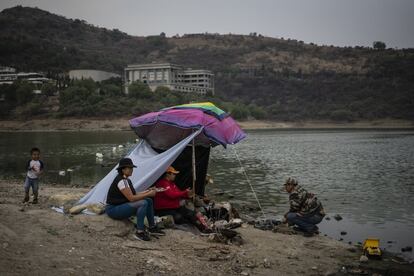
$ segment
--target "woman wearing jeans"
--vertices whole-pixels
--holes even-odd
[[[132,175],[133,169],[135,166],[130,158],[122,158],[117,169],[118,173],[111,185],[108,192],[106,212],[109,217],[120,220],[128,218],[131,216],[136,215],[137,219],[136,230],[134,237],[140,240],[149,241],[150,237],[147,231],[145,231],[144,222],[146,216],[149,224],[149,233],[155,235],[165,235],[165,233],[157,228],[154,221],[154,214],[153,203],[151,197],[155,196],[157,190],[153,189],[149,189],[139,193],[136,192],[129,177]]]

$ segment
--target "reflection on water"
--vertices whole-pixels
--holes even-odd
[[[355,243],[371,236],[378,236],[381,240],[381,246],[393,251],[399,251],[401,247],[414,244],[414,203],[412,199],[414,194],[414,131],[338,130],[263,130],[248,132],[248,138],[235,146],[231,146],[226,150],[218,146],[212,150],[209,170],[216,183],[206,189],[212,192],[219,189],[224,191],[223,199],[230,199],[234,204],[256,206],[256,202],[233,151],[236,150],[265,211],[268,216],[281,216],[288,208],[287,195],[282,189],[282,184],[289,175],[295,177],[310,191],[315,192],[322,201],[330,216],[339,214],[345,219],[339,222],[332,219],[321,223],[321,232],[338,239]],[[136,137],[130,130],[117,132],[54,132],[32,133],[0,133],[0,178],[19,179],[23,182],[25,161],[29,158],[29,151],[32,146],[40,147],[46,166],[43,182],[88,186],[95,184],[134,146]],[[96,159],[96,153],[103,153],[103,159]],[[59,171],[65,171],[65,176],[60,176]],[[346,231],[347,235],[341,236],[340,231]],[[409,253],[408,257],[413,258],[413,253]],[[117,146],[124,145],[123,149]]]
[[[414,131],[368,131],[336,130],[332,131],[298,130],[263,130],[249,132],[248,139],[234,146],[244,166],[265,211],[270,216],[282,216],[288,209],[288,196],[282,189],[282,185],[287,177],[294,176],[304,187],[318,195],[330,215],[341,214],[345,219],[339,222],[334,220],[324,221],[321,225],[321,232],[338,239],[342,238],[346,241],[359,242],[370,236],[377,236],[381,238],[381,246],[395,252],[400,251],[400,247],[414,244],[414,199]],[[255,199],[241,170],[234,151],[217,148],[212,153],[210,169],[218,188],[226,191],[225,197],[232,194],[237,199],[230,199],[240,205],[256,206]],[[341,230],[349,233],[343,237],[340,234]],[[413,254],[409,252],[408,257],[413,258]]]
[[[88,186],[93,185],[103,177],[114,167],[121,157],[125,155],[134,146],[136,137],[134,133],[118,131],[120,132],[49,132],[11,133],[1,133],[0,144],[1,155],[0,158],[0,174],[3,179],[23,179],[25,173],[24,169],[25,163],[30,157],[30,149],[34,146],[39,147],[41,151],[41,158],[45,163],[45,172],[41,182],[64,184],[80,186]],[[103,153],[103,159],[96,158],[96,153]],[[125,147],[118,147],[122,145]]]

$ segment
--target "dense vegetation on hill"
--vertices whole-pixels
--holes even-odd
[[[164,34],[146,37],[132,37],[120,31],[96,27],[77,19],[73,20],[38,9],[19,7],[3,10],[0,14],[0,65],[16,67],[19,71],[44,71],[53,77],[71,69],[98,69],[120,73],[128,63],[173,62],[187,67],[213,70],[216,75],[216,96],[212,100],[224,105],[240,118],[250,116],[261,119],[293,120],[316,119],[349,120],[391,118],[414,120],[414,49],[383,49],[385,45],[376,48],[319,46],[295,40],[270,38],[255,34],[244,35],[194,34],[167,38]],[[139,102],[154,108],[161,106],[164,93],[148,98],[140,98],[124,112],[140,112],[136,109]],[[79,115],[92,116],[84,110],[95,110],[96,116],[103,115],[99,108],[85,107],[77,113],[64,108],[61,103],[60,115],[67,116]],[[98,93],[100,98],[95,98],[96,102],[117,101],[116,97],[124,97]],[[9,109],[30,103],[15,100],[8,104]],[[185,96],[174,95],[176,104],[188,100]]]

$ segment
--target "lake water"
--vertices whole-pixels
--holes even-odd
[[[255,198],[236,156],[236,151],[267,217],[280,217],[288,208],[288,194],[281,189],[286,177],[293,176],[308,190],[315,193],[322,201],[331,220],[324,220],[320,225],[321,233],[335,238],[354,243],[360,242],[369,237],[378,237],[381,241],[381,247],[387,250],[401,253],[401,248],[414,245],[414,131],[398,130],[260,130],[248,132],[248,138],[235,146],[231,146],[226,150],[218,146],[212,150],[209,169],[215,183],[206,189],[208,193],[225,192],[218,199],[230,200],[237,206],[247,206],[258,207]],[[42,182],[82,186],[93,185],[109,172],[119,159],[135,146],[136,135],[130,131],[110,132],[30,132],[0,133],[0,178],[5,179],[17,179],[23,182],[25,162],[29,157],[30,148],[35,145],[41,149],[41,155],[47,167]],[[412,252],[405,252],[404,257],[413,260],[414,256]],[[332,217],[339,213],[344,219],[338,222]],[[96,159],[96,153],[103,153],[103,159]],[[346,235],[341,236],[340,231],[347,231]],[[59,171],[65,171],[65,176],[60,175]],[[261,214],[253,211],[252,216]]]

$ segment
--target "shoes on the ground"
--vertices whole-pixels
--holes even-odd
[[[301,232],[309,232],[304,230],[304,229],[297,227],[299,226],[294,226],[293,229],[294,231]],[[314,229],[313,227],[313,230],[309,231],[314,234],[319,234],[320,232],[319,233],[319,229],[316,225]]]
[[[200,231],[202,234],[210,234],[214,232],[213,229],[209,228],[205,228]]]
[[[313,237],[314,235],[314,233],[312,232],[303,232],[303,236],[306,237]]]
[[[160,229],[156,226],[148,229],[149,234],[156,236],[165,236],[166,234],[165,232]]]
[[[319,230],[313,230],[315,231],[307,232],[308,231],[303,232],[303,236],[305,237],[309,237],[316,236],[320,234]]]
[[[305,232],[303,229],[297,226],[295,226],[292,228],[294,231],[301,232]]]
[[[140,232],[136,231],[134,235],[134,239],[135,238],[139,240],[145,241],[149,241],[151,240],[150,237],[146,231],[142,231]]]
[[[36,197],[34,200],[33,198],[32,204],[37,204],[38,203],[38,199]]]

